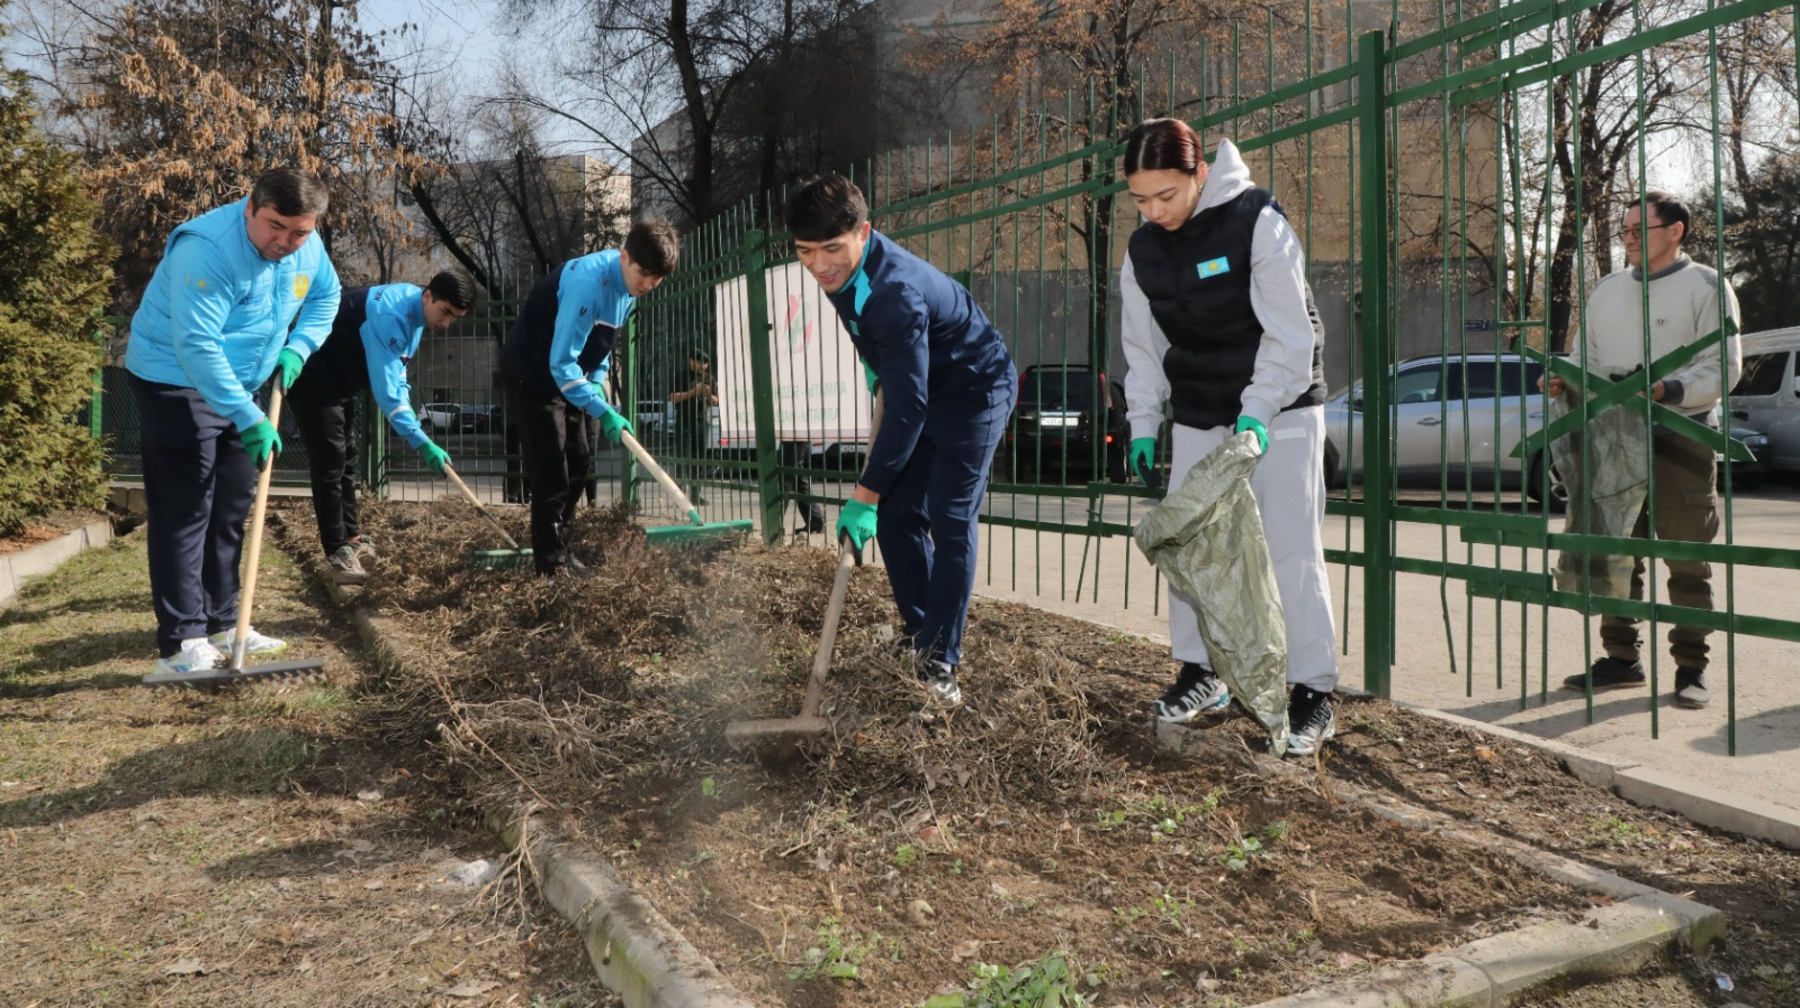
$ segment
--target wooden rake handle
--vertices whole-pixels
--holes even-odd
[[[832,592],[825,615],[819,644],[803,698],[800,717],[809,718],[817,715],[835,648],[835,640],[847,596],[847,591],[853,568],[861,563],[860,551],[853,546],[847,535],[839,538],[838,562]],[[884,413],[884,398],[878,391],[873,406],[870,439],[871,452],[864,457],[865,472]]]
[[[508,547],[515,551],[521,548],[495,516],[491,514],[471,489],[456,472],[452,466],[447,463],[444,469],[445,474],[482,516],[495,527]]]
[[[701,517],[690,501],[677,484],[647,451],[629,430],[620,430],[620,440],[630,451],[640,466],[647,470],[677,503],[680,509],[694,525],[704,524]]]
[[[266,506],[277,452],[272,448],[258,474],[250,523],[247,533],[248,545],[238,604],[239,609],[229,667],[235,672],[242,672],[245,666],[247,643],[259,570]],[[283,391],[278,380],[272,392],[268,421],[278,433]]]

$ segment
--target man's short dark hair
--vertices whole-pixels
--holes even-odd
[[[1681,224],[1683,228],[1682,237],[1686,236],[1691,228],[1691,214],[1684,202],[1673,194],[1662,191],[1650,191],[1645,194],[1645,201],[1650,211],[1654,213],[1659,224]]]
[[[282,217],[321,216],[327,211],[329,203],[329,188],[316,173],[299,168],[283,167],[265,171],[255,179],[249,198],[252,211],[269,207]]]
[[[699,349],[695,349],[690,352],[689,357],[690,361],[697,361],[705,365],[710,365],[710,356],[706,351]]]
[[[869,220],[868,205],[861,190],[847,178],[834,172],[802,182],[791,191],[785,206],[785,221],[793,238],[800,241],[819,242],[828,241],[855,230]]]
[[[675,271],[679,260],[679,240],[675,231],[666,221],[659,219],[647,219],[635,223],[628,233],[623,245],[623,250],[632,262],[647,275],[665,279]]]
[[[464,270],[452,268],[441,271],[432,278],[426,289],[432,294],[434,299],[446,302],[458,310],[467,311],[473,307],[478,297],[478,288],[473,278]]]

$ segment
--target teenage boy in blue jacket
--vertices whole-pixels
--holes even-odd
[[[840,514],[837,531],[860,549],[869,538],[878,537],[906,636],[918,656],[920,677],[943,706],[954,706],[962,701],[957,675],[977,556],[979,509],[985,493],[991,460],[1010,411],[1018,378],[1004,340],[963,286],[871,228],[865,196],[847,179],[834,173],[806,182],[791,193],[785,214],[800,262],[819,282],[847,327],[873,387],[880,382],[886,412],[864,472]]]
[[[597,252],[562,263],[534,286],[509,332],[500,358],[509,418],[516,426],[531,494],[530,515],[534,565],[539,574],[553,578],[559,571],[578,578],[588,573],[568,550],[563,528],[573,518],[589,468],[590,455],[584,415],[594,416],[609,441],[616,443],[633,426],[606,402],[602,391],[613,350],[636,299],[650,292],[677,267],[679,242],[668,223],[641,220],[631,228],[621,249]]]
[[[281,167],[258,176],[248,197],[190,220],[174,229],[132,321],[125,363],[141,417],[150,581],[157,620],[158,658],[151,676],[214,666],[234,644],[242,540],[257,468],[281,447],[277,433],[253,395],[278,369],[284,389],[299,376],[305,359],[325,341],[340,300],[340,283],[315,228],[328,207],[328,189],[313,172]],[[245,643],[250,654],[278,653],[286,643],[251,631]]]
[[[411,405],[406,363],[417,353],[424,328],[440,334],[470,310],[477,294],[473,278],[459,270],[444,270],[433,277],[426,289],[405,283],[349,289],[344,294],[328,340],[307,361],[289,396],[294,417],[307,446],[316,522],[332,575],[339,584],[359,584],[367,578],[361,560],[375,558],[372,546],[361,537],[355,493],[357,479],[356,396],[369,389],[382,415],[395,432],[421,453],[433,473],[442,474],[451,456],[426,435]]]

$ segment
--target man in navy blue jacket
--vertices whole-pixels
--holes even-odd
[[[361,561],[374,558],[374,551],[360,533],[355,490],[357,481],[356,396],[367,388],[388,425],[422,455],[433,472],[442,474],[451,457],[427,435],[412,407],[406,363],[417,353],[424,329],[441,333],[470,310],[476,297],[476,282],[461,270],[444,270],[435,275],[425,289],[406,282],[345,290],[328,339],[308,360],[290,392],[291,411],[307,445],[316,522],[331,573],[339,584],[359,584],[367,577]]]
[[[801,263],[821,285],[849,331],[872,387],[880,384],[886,412],[863,474],[840,515],[837,531],[860,549],[871,536],[879,539],[906,637],[918,655],[920,677],[940,703],[953,707],[962,700],[957,675],[977,556],[979,509],[985,493],[991,460],[1010,411],[1018,377],[1003,339],[966,289],[936,268],[872,230],[863,193],[847,179],[834,173],[806,182],[791,193],[785,215]]]

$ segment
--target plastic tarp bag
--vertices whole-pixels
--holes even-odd
[[[1551,446],[1552,456],[1569,494],[1564,533],[1629,538],[1646,503],[1649,478],[1649,431],[1647,418],[1629,402],[1591,415],[1579,432],[1556,440]],[[1554,584],[1560,591],[1589,593],[1602,597],[1628,598],[1635,557],[1566,549],[1559,554]],[[1552,421],[1572,411],[1566,396],[1550,401],[1549,416]]]
[[[1285,630],[1280,600],[1258,507],[1249,480],[1259,455],[1255,433],[1245,431],[1228,439],[1192,467],[1183,483],[1148,513],[1133,533],[1136,545],[1177,591],[1193,601],[1212,668],[1270,734],[1272,754],[1283,757],[1288,743]]]

